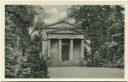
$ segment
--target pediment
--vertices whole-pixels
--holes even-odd
[[[48,34],[83,34],[83,31],[82,30],[70,29],[61,29],[57,30],[53,30],[46,33]]]
[[[71,24],[67,22],[62,21],[49,25],[48,25],[43,28],[63,28],[61,29],[66,28],[80,28],[80,27],[74,24]]]

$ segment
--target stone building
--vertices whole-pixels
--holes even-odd
[[[50,66],[79,66],[82,60],[84,55],[83,56],[84,50],[84,37],[83,33],[82,28],[76,25],[71,24],[67,22],[62,21],[60,22],[59,22],[46,26],[42,29],[42,54],[49,58],[49,62]]]

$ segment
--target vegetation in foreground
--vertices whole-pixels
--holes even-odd
[[[39,36],[40,32],[39,26],[45,24],[41,21],[39,23],[39,20],[38,18],[36,22],[35,19],[36,18],[38,17],[40,13],[36,11],[37,9],[37,8],[41,10],[43,14],[44,15],[45,15],[44,10],[41,8],[37,6],[19,5],[6,5],[5,8],[5,19],[6,23],[5,32],[6,36],[5,34],[5,77],[8,78],[46,78],[48,77],[48,73],[47,68],[46,61],[43,57],[43,54],[41,54],[41,36]],[[32,32],[29,32],[30,29],[32,29]],[[35,31],[37,34],[34,35]],[[39,17],[42,18],[44,17]]]

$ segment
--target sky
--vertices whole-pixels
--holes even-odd
[[[45,23],[49,24],[54,23],[60,20],[61,19],[65,18],[67,15],[67,11],[66,13],[67,9],[68,8],[71,6],[67,5],[42,5],[44,6],[40,6],[42,7],[46,10],[44,11],[50,15],[45,19],[44,20]]]
[[[42,21],[46,23],[44,24],[51,24],[55,23],[64,18],[67,17],[67,11],[66,13],[67,9],[68,8],[71,6],[67,5],[41,5],[41,6],[45,11],[45,12],[49,14],[47,18],[46,16],[45,20],[43,14],[40,14],[39,18],[44,20]],[[30,32],[28,33],[31,33],[33,29],[31,27],[29,30]],[[37,34],[39,34],[35,32],[34,35]],[[37,21],[36,19],[35,21]],[[38,10],[37,9],[37,11],[38,11]],[[41,21],[41,20],[40,19],[40,21]]]

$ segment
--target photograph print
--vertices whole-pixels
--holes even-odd
[[[5,5],[5,78],[120,78],[124,79],[124,23],[125,7],[122,5]]]

